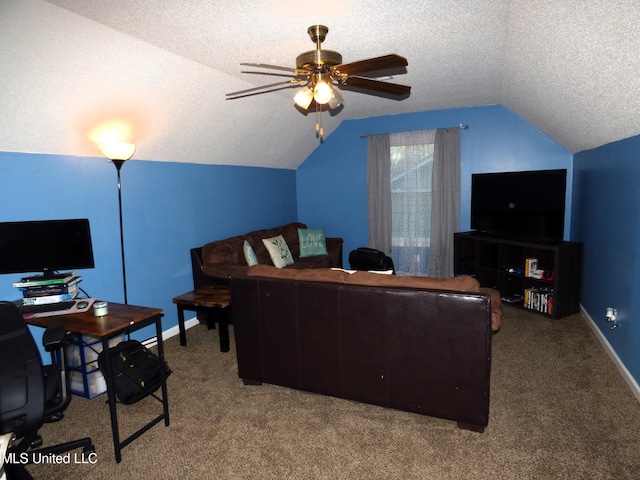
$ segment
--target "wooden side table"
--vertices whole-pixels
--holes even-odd
[[[216,322],[218,325],[220,348],[220,352],[228,352],[230,348],[229,344],[228,323],[228,316],[231,305],[230,289],[226,286],[218,285],[206,285],[195,290],[173,298],[172,301],[177,304],[180,336],[180,344],[186,347],[186,336],[184,314],[184,310],[196,311],[197,312],[202,311],[206,313],[207,317],[207,324],[208,328],[214,328]]]

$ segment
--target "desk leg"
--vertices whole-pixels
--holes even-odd
[[[185,325],[184,312],[184,308],[181,304],[177,306],[178,311],[179,331],[180,341],[180,345],[182,346],[186,346],[186,334]]]
[[[165,363],[165,359],[163,346],[162,329],[161,317],[159,316],[156,320],[156,328],[157,342],[158,356],[160,361],[162,376],[161,386],[162,392],[162,398],[165,426],[169,426],[170,421],[169,417],[168,396],[166,381],[166,372],[164,368]],[[183,329],[184,327],[184,320],[183,322]]]
[[[116,403],[116,399],[113,384],[113,380],[110,361],[109,338],[105,335],[102,339],[103,352],[106,352],[104,366],[104,374],[106,385],[108,401],[111,419],[112,433],[115,455],[115,459],[117,463],[121,463],[121,448],[117,416]]]

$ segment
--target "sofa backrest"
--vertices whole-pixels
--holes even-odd
[[[441,290],[476,293],[480,291],[479,283],[474,277],[465,276],[438,278],[415,276],[406,276],[388,275],[364,271],[351,271],[339,269],[323,268],[307,270],[278,269],[269,265],[256,265],[248,268],[248,276],[257,276],[307,281],[318,281],[356,285],[380,287],[394,287],[424,289]]]
[[[254,276],[265,277],[303,281],[312,281],[376,287],[384,287],[405,288],[473,293],[481,293],[489,296],[491,300],[491,319],[492,329],[495,333],[500,330],[502,322],[502,303],[500,294],[497,290],[490,288],[483,288],[475,278],[468,276],[463,276],[440,278],[436,278],[416,276],[405,276],[387,275],[373,272],[344,270],[340,268],[322,268],[297,270],[281,269],[268,265],[255,265],[247,269],[247,276]]]
[[[251,232],[247,234],[233,237],[208,243],[202,247],[202,261],[203,265],[210,264],[246,264],[244,258],[243,246],[245,240],[249,242],[253,248],[259,263],[269,265],[273,265],[268,252],[261,239],[271,238],[282,234],[294,258],[298,258],[300,253],[298,235],[298,228],[306,228],[305,223],[295,222],[283,226]]]
[[[306,228],[305,224],[297,222],[283,226],[274,228],[255,231],[244,235],[245,239],[250,243],[254,250],[259,263],[269,265],[273,265],[269,253],[261,240],[282,235],[288,246],[294,259],[299,258],[300,252],[299,243],[298,228]]]
[[[248,383],[265,382],[454,420],[482,428],[488,423],[491,355],[490,297],[481,293],[344,284],[356,275],[341,271],[326,272],[322,280],[318,272],[296,271],[293,276],[306,275],[305,279],[273,278],[259,275],[231,277],[231,284],[235,338],[239,377]]]

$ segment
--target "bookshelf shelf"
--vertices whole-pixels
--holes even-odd
[[[490,236],[475,232],[462,232],[454,234],[454,274],[459,275],[472,275],[480,282],[481,286],[495,288],[499,291],[505,303],[530,310],[555,319],[579,312],[581,272],[582,268],[582,244],[577,242],[540,243],[533,241],[519,241]],[[535,270],[545,270],[551,278],[535,278],[526,274],[527,259],[534,259]]]

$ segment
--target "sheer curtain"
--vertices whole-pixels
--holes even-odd
[[[429,267],[429,249],[431,221],[431,176],[435,130],[395,133],[390,135],[391,151],[392,232],[392,248],[391,253],[398,275],[427,275]]]
[[[460,189],[460,160],[459,129],[452,129],[409,132],[385,135],[370,136],[368,140],[368,161],[367,172],[369,212],[369,245],[393,257],[397,273],[409,275],[449,276],[453,274],[453,234],[459,227]]]
[[[459,230],[460,216],[460,128],[442,129],[436,131],[434,146],[432,184],[432,203],[430,241],[430,261],[428,273],[430,277],[444,277],[453,275],[453,251],[454,247],[453,234]]]

